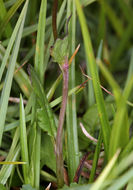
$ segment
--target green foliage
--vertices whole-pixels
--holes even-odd
[[[56,173],[56,160],[55,156],[54,147],[52,143],[51,138],[46,134],[43,135],[41,150],[41,166],[44,166],[45,165]]]
[[[0,186],[1,190],[7,190],[1,183]]]
[[[68,189],[73,190],[80,190],[81,189],[86,190],[90,190],[91,185],[79,185],[75,183],[71,183],[70,186],[71,187],[65,186],[61,189],[64,190],[70,190]]]
[[[40,121],[41,119],[40,127],[41,125],[41,129],[43,124],[45,128],[44,130],[49,132],[48,133],[53,137],[55,137],[56,129],[56,127],[53,114],[47,99],[44,91],[40,81],[39,80],[36,73],[35,72],[31,66],[30,70],[33,84],[34,93],[37,95],[38,99],[37,99],[39,104],[42,109],[41,112],[39,109],[38,112],[38,117],[39,115],[38,120]],[[42,119],[43,116],[43,121]]]
[[[68,36],[67,36],[62,39],[57,39],[53,47],[51,47],[51,55],[53,59],[53,62],[56,62],[60,64],[61,66],[64,62],[65,57],[68,57],[69,50],[68,47]]]
[[[56,189],[58,180],[56,172],[57,172],[55,148],[57,129],[59,118],[59,110],[62,99],[62,93],[61,89],[63,77],[58,66],[52,62],[58,62],[61,68],[67,56],[69,64],[69,84],[67,105],[63,136],[63,162],[65,170],[64,174],[65,180],[70,186],[64,184],[61,190],[76,190],[80,189],[87,190],[116,190],[120,189],[132,190],[133,184],[133,131],[132,127],[133,121],[133,60],[132,37],[133,25],[132,18],[133,14],[132,1],[118,0],[119,1],[93,0],[62,0],[58,1],[58,11],[56,23],[58,37],[54,43],[52,24],[52,12],[53,1],[42,0],[38,1],[34,0],[0,0],[0,107],[0,190],[10,190],[19,186],[21,190],[37,190],[45,189],[51,183],[50,189]],[[80,44],[80,48],[76,55],[74,55],[73,60],[70,59],[74,52],[78,44]],[[97,143],[86,137],[86,133],[97,139]],[[84,155],[89,151],[89,156],[85,162],[83,161]],[[84,133],[80,127],[80,121],[86,130]],[[76,172],[78,167],[81,168],[83,163],[83,170]],[[78,183],[73,182],[79,179]],[[87,73],[89,80],[86,76],[85,73]]]
[[[21,189],[22,190],[36,190],[36,189],[31,187],[31,185],[27,184],[29,185],[23,185]]]

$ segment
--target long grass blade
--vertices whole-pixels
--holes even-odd
[[[6,115],[8,105],[8,101],[10,93],[12,82],[15,66],[16,61],[19,49],[22,33],[24,25],[24,23],[26,15],[28,3],[28,0],[27,0],[24,6],[24,16],[23,16],[21,25],[17,35],[15,43],[11,57],[9,62],[8,69],[6,76],[4,85],[1,96],[0,103],[0,132],[1,130],[0,137],[0,146],[1,144],[3,133],[4,127]]]
[[[42,83],[43,83],[44,79],[44,46],[45,34],[46,18],[47,2],[47,0],[42,0],[41,6],[40,9],[39,20],[37,34],[36,50],[35,57],[35,69],[39,76]]]
[[[123,148],[128,144],[129,140],[129,127],[127,111],[126,106],[126,101],[128,98],[130,93],[133,86],[133,75],[130,79],[122,94],[120,87],[119,86],[114,79],[111,74],[102,63],[101,61],[98,61],[98,63],[103,74],[105,76],[113,90],[116,102],[117,107],[117,111],[115,115],[114,122],[111,134],[110,142],[110,146],[109,157],[111,158],[119,147]],[[123,139],[122,141],[120,140]],[[115,137],[114,135],[115,133]]]
[[[27,184],[29,183],[28,175],[29,163],[28,151],[27,138],[26,126],[25,117],[25,115],[24,107],[22,97],[20,94],[20,137],[21,153],[22,161],[25,162],[26,162],[26,164],[22,166],[23,170],[24,181],[26,185]]]
[[[91,72],[91,76],[93,79],[93,84],[96,100],[97,105],[100,118],[101,125],[102,129],[103,139],[105,150],[105,154],[107,158],[108,153],[110,132],[109,120],[108,122],[107,114],[105,109],[105,105],[102,92],[99,85],[99,79],[97,71],[96,61],[95,60],[93,51],[91,42],[89,33],[87,27],[84,15],[80,4],[79,0],[76,0],[75,3],[76,3],[77,11],[79,18],[80,23],[82,31],[82,33],[84,40],[86,54],[89,65],[90,70]]]
[[[77,125],[76,106],[76,95],[74,94],[71,95],[73,96],[68,97],[66,114],[67,121],[66,119],[67,127],[67,149],[68,153],[67,157],[68,167],[69,178],[70,182],[72,182],[79,163],[79,156],[78,152],[79,152],[78,148],[78,144]],[[67,0],[67,16],[68,18],[71,14],[72,12],[72,17],[71,17],[68,30],[69,30],[68,41],[69,39],[69,46],[70,52],[69,50],[70,55],[74,52],[75,48],[76,29],[76,9],[74,1]],[[74,59],[70,68],[69,69],[69,89],[73,89],[75,85],[75,59]]]

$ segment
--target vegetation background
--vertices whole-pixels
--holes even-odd
[[[51,189],[76,190],[80,189],[87,190],[116,190],[120,189],[133,190],[133,132],[132,128],[133,116],[133,96],[132,92],[133,82],[133,51],[132,47],[133,37],[133,0],[75,0],[40,0],[0,0],[0,115],[0,190],[17,190],[15,189],[27,190]],[[65,82],[64,72],[61,65],[67,63],[67,58],[69,65],[69,85],[68,94],[63,132],[59,137],[57,130],[59,123],[59,116],[63,122],[59,109],[64,102],[62,96]],[[60,148],[60,159],[57,159],[57,150],[59,145],[63,146],[63,152]],[[57,41],[61,42],[56,50],[57,45]],[[51,45],[54,49],[51,54]],[[67,95],[67,91],[63,94]],[[56,143],[58,139],[60,143]]]

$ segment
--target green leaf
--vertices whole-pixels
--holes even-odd
[[[25,185],[23,185],[21,189],[22,190],[38,190],[34,188],[30,185],[28,184],[27,184]]]
[[[7,190],[1,183],[0,185],[0,189],[3,190]]]
[[[63,63],[64,65],[64,60],[67,55],[67,58],[69,53],[68,44],[68,36],[67,36],[62,39],[60,39],[58,38],[55,43],[53,47],[51,47],[51,55],[53,59],[53,62],[56,62],[62,65]]]
[[[51,126],[50,128],[50,124],[49,117],[48,117],[46,109],[42,108],[41,109],[37,109],[37,114],[38,124],[41,129],[45,132],[49,132],[47,133],[51,136],[53,136]]]
[[[44,111],[43,114],[45,114],[45,116],[43,115],[43,117],[48,121],[49,119],[49,128],[51,132],[52,137],[55,137],[56,133],[56,127],[55,123],[54,116],[51,109],[49,104],[45,93],[41,83],[37,75],[31,66],[30,72],[31,70],[31,74],[33,86],[34,91],[37,96],[37,100],[41,108],[45,110]]]
[[[85,7],[92,3],[96,1],[97,0],[80,0],[82,6],[86,6]]]
[[[41,147],[41,166],[43,167],[45,165],[56,173],[56,160],[54,148],[53,144],[50,137],[46,134],[43,134],[42,142]]]
[[[68,186],[65,185],[62,189],[58,189],[60,190],[82,190],[80,189],[85,190],[90,190],[91,185],[90,184],[86,185],[80,185],[75,183],[71,183],[69,188]]]

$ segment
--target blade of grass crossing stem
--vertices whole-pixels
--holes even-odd
[[[68,166],[69,178],[70,182],[72,182],[79,163],[79,155],[78,144],[77,125],[76,106],[76,95],[74,94],[71,95],[73,96],[68,97],[67,108],[66,112],[67,124],[67,150],[68,154],[67,156]],[[71,56],[75,50],[75,46],[76,22],[76,9],[74,1],[68,0],[67,3],[67,18],[72,14],[69,25],[69,44],[70,50],[69,52]],[[72,89],[75,87],[75,61],[74,59],[71,66],[69,69],[69,88]]]
[[[0,82],[3,74],[3,72],[4,70],[10,55],[10,53],[12,49],[14,43],[16,39],[17,34],[21,24],[24,17],[25,11],[26,13],[27,6],[24,6],[22,11],[21,12],[21,13],[14,29],[8,45],[8,46],[4,55],[4,57],[2,61],[2,63],[0,69]]]
[[[127,100],[132,88],[133,84],[133,76],[129,81],[129,82],[122,93],[119,86],[115,81],[111,74],[102,63],[101,61],[98,61],[98,63],[103,74],[112,88],[114,93],[115,99],[116,99],[117,111],[115,115],[114,122],[112,129],[110,141],[109,154],[109,158],[111,158],[119,147],[124,148],[127,144],[129,141],[129,129],[128,116],[126,106],[126,100]],[[124,140],[121,140],[122,139]]]
[[[75,0],[76,5],[80,23],[82,31],[83,39],[84,39],[85,49],[87,57],[89,64],[90,69],[92,78],[93,78],[93,84],[96,100],[97,105],[100,119],[100,123],[101,123],[103,139],[105,151],[105,155],[107,159],[109,145],[110,129],[109,123],[107,115],[105,108],[105,106],[102,92],[99,84],[99,79],[97,71],[96,61],[95,60],[90,37],[87,26],[83,12],[80,4],[79,0]]]
[[[6,115],[8,105],[8,101],[10,93],[12,82],[15,66],[16,61],[19,49],[23,29],[26,15],[28,4],[28,0],[27,0],[24,6],[25,10],[25,12],[20,28],[18,32],[14,46],[11,57],[10,58],[7,72],[4,85],[1,96],[0,103],[0,132],[1,130],[0,137],[0,146],[1,144],[2,138]]]
[[[3,0],[0,0],[0,20],[3,20],[5,16],[7,13]],[[8,23],[5,30],[5,35],[7,38],[10,37],[10,36],[12,32],[12,28],[10,24],[11,23]],[[0,32],[0,36],[1,38],[1,34]]]
[[[22,165],[24,180],[25,184],[29,184],[29,180],[28,176],[29,177],[28,173],[29,165],[28,149],[27,140],[27,134],[26,129],[25,114],[23,102],[21,94],[20,96],[20,136],[21,152],[21,157],[23,162],[27,162],[26,163],[25,165]]]
[[[39,76],[42,83],[43,83],[44,79],[44,46],[45,34],[46,18],[47,2],[47,0],[42,0],[40,10],[39,16],[39,20],[37,34],[36,50],[35,57],[35,69]]]
[[[96,170],[99,156],[102,142],[102,132],[100,128],[99,138],[98,136],[98,141],[95,151],[93,161],[92,167],[89,179],[89,183],[92,183],[94,181],[95,177]]]
[[[9,21],[15,13],[17,10],[21,5],[24,1],[25,0],[19,0],[15,2],[15,3],[10,9],[5,16],[0,25],[1,31],[1,36],[6,27]]]
[[[103,183],[109,174],[113,167],[116,162],[116,161],[118,158],[120,151],[121,150],[118,150],[108,164],[100,175],[96,181],[92,186],[90,189],[91,190],[100,190],[102,186]]]

